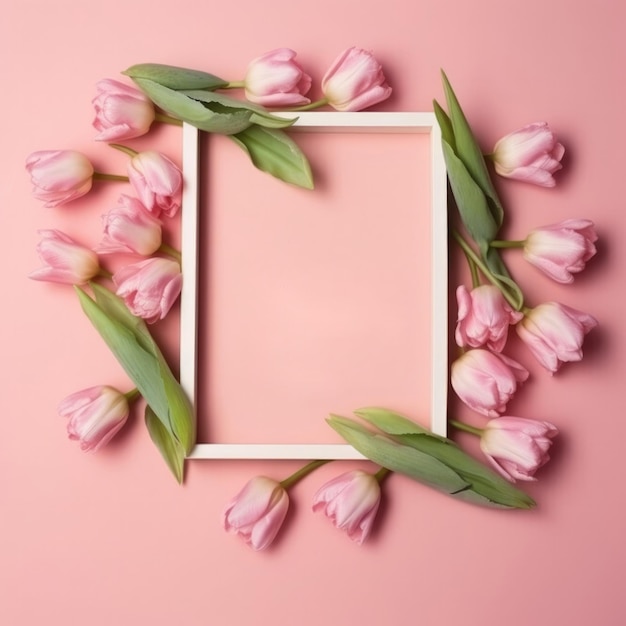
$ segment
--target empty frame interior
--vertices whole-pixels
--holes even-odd
[[[253,168],[236,146],[225,137],[209,136],[186,124],[183,129],[183,165],[185,185],[182,212],[181,381],[198,414],[199,440],[190,458],[357,459],[362,455],[341,440],[324,422],[330,413],[347,415],[364,406],[385,406],[423,423],[439,434],[446,434],[447,360],[447,247],[446,178],[435,115],[428,113],[365,113],[303,112],[289,132],[311,161],[316,183],[314,192],[287,185]]]

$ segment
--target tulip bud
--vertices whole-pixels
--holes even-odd
[[[151,101],[139,90],[112,79],[100,80],[96,85],[98,93],[92,102],[96,111],[96,116],[92,125],[99,131],[95,138],[96,140],[109,141],[123,140],[137,137],[147,133],[155,118],[155,109]]]
[[[583,270],[587,261],[595,255],[596,251],[594,243],[598,238],[592,221],[581,219],[572,219],[536,229],[529,234],[524,243],[524,258],[554,280],[561,283],[568,284],[573,282],[574,278],[572,274]]]
[[[64,399],[61,403],[58,410],[61,416],[69,418],[67,429],[70,439],[80,441],[80,448],[85,451],[91,450],[96,451],[107,443],[125,424],[129,414],[129,405],[126,396],[110,386],[95,386],[74,393]]]
[[[500,139],[495,145],[492,157],[496,172],[503,177],[525,181],[546,187],[553,187],[555,183],[552,174],[562,168],[560,161],[564,154],[565,149],[558,141],[545,122],[541,122],[528,125]]]
[[[182,174],[180,168],[164,155],[155,151],[145,151],[137,154],[130,160],[128,168],[128,176],[140,200],[146,209],[158,217],[162,212],[169,217],[173,217],[181,206]]]
[[[579,361],[583,358],[582,347],[584,336],[599,323],[593,316],[556,302],[548,302],[533,308],[516,327],[519,336],[524,342],[543,367],[553,373],[559,369],[563,362],[572,362]]]
[[[334,108],[340,111],[359,111],[382,101],[390,96],[392,89],[387,83],[381,66],[370,52],[353,47],[343,52],[334,62],[323,78],[322,83],[322,91],[329,104]]]
[[[480,347],[485,345],[490,349],[497,352],[501,352],[507,340],[509,325],[517,323],[523,316],[523,314],[511,308],[498,288],[492,285],[483,285],[475,288],[469,293],[464,285],[460,285],[456,292],[458,307],[458,316],[455,336],[457,344],[461,347]]]
[[[30,279],[76,285],[84,284],[99,273],[100,269],[97,254],[93,251],[79,244],[71,238],[58,230],[51,229],[38,231],[42,238],[37,247],[37,251],[41,259],[45,262],[46,266],[29,274]]]
[[[519,384],[528,378],[529,372],[517,362],[501,354],[493,353],[483,349],[473,349],[468,351],[455,361],[451,367],[451,384],[455,392],[464,403],[477,412],[489,417],[496,417],[506,410],[506,405],[513,397]]]
[[[123,299],[130,311],[135,315],[144,319],[149,323],[153,323],[165,317],[180,294],[182,283],[182,277],[179,263],[169,259],[155,257],[126,266],[117,271],[113,276],[113,281],[117,287],[116,294]]]
[[[98,248],[99,253],[129,252],[149,256],[158,250],[162,242],[162,235],[161,222],[146,210],[140,201],[122,194],[118,202],[118,206],[112,209],[103,217],[104,225],[104,237]]]
[[[39,200],[45,201],[45,207],[54,207],[69,202],[86,194],[91,189],[94,171],[92,164],[82,153],[71,150],[49,150],[34,152],[28,156],[26,162],[26,168],[31,177],[33,185],[33,194]]]
[[[371,532],[380,502],[381,490],[377,478],[372,474],[359,470],[354,470],[345,473],[326,483],[318,490],[313,499],[313,511],[322,510],[327,517],[332,521],[335,527],[347,531],[349,538],[361,545],[367,538]]]
[[[309,91],[311,85],[311,77],[304,72],[302,68],[295,60],[296,54],[293,50],[286,48],[281,48],[267,53],[249,63],[244,82],[246,98],[251,101],[269,107],[291,106],[307,104],[311,101],[303,95]]]
[[[262,550],[268,547],[274,540],[286,516],[289,505],[289,498],[286,490],[275,480],[263,476],[259,476],[250,480],[241,491],[228,505],[223,515],[223,525],[225,530],[233,532],[242,537],[243,540],[255,550]]]
[[[549,461],[548,451],[552,444],[552,438],[558,434],[557,428],[552,424],[548,422],[509,416],[503,416],[488,422],[482,433],[480,443],[481,449],[494,469],[511,482],[518,480],[535,481],[534,473]]]

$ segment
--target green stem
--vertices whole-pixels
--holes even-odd
[[[455,420],[449,420],[449,423],[454,427],[459,430],[473,434],[480,437],[482,434],[484,429],[477,428],[470,425],[466,423]]]
[[[162,243],[160,247],[159,246],[159,251],[167,255],[172,257],[180,263],[182,259],[179,251],[165,243]]]
[[[182,126],[183,122],[179,119],[168,115],[163,113],[155,113],[155,121],[162,123],[165,123],[178,126]]]
[[[121,181],[128,182],[129,180],[128,176],[121,175],[109,174],[98,172],[94,172],[93,177],[94,180],[109,181]]]
[[[514,299],[492,273],[483,261],[456,230],[451,233],[463,250],[466,255],[472,260],[490,282],[500,289],[501,292],[505,298],[513,308],[517,310],[517,305]]]
[[[380,484],[384,478],[389,474],[393,472],[387,468],[383,467],[381,467],[374,475],[374,476]]]
[[[504,249],[511,248],[523,248],[526,242],[525,240],[495,240],[489,243],[490,247],[495,248],[500,248]]]
[[[132,158],[138,154],[138,152],[129,147],[120,144],[110,143],[109,146],[127,154],[128,155]]]
[[[287,478],[280,482],[280,485],[286,490],[292,486],[307,475],[319,467],[329,462],[329,460],[317,460],[309,463],[298,470]]]
[[[241,88],[245,88],[245,81],[230,81],[225,85],[219,88],[226,89]]]
[[[138,389],[136,388],[135,388],[123,394],[126,398],[129,403],[129,404],[138,399],[142,396],[141,395]]]
[[[97,275],[107,279],[112,279],[113,274],[107,270],[101,267]]]
[[[295,111],[293,112],[301,111],[305,111],[315,109],[324,106],[328,104],[328,98],[322,98],[322,99],[312,102],[308,104],[284,109],[286,111]]]

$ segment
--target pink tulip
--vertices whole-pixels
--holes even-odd
[[[472,409],[488,417],[496,417],[506,410],[506,405],[513,397],[519,384],[528,378],[529,372],[517,362],[501,354],[493,353],[483,349],[473,349],[466,352],[451,365],[451,385],[460,399]]]
[[[96,140],[109,141],[131,139],[147,133],[155,118],[155,109],[151,101],[139,90],[112,79],[100,80],[96,85],[98,93],[92,102],[96,111],[96,116],[92,125],[99,131],[95,138]]]
[[[140,200],[146,208],[157,217],[163,212],[168,217],[174,216],[180,207],[182,187],[182,174],[179,168],[169,159],[161,153],[154,151],[146,151],[137,154],[130,160],[128,168],[128,176]]]
[[[269,107],[291,106],[307,104],[311,101],[303,95],[309,91],[311,85],[311,77],[304,72],[302,68],[295,60],[296,54],[293,50],[286,48],[280,48],[269,52],[254,60],[249,64],[244,81],[246,98],[251,101]]]
[[[584,336],[598,324],[597,320],[590,315],[556,302],[547,302],[532,309],[517,326],[518,334],[541,364],[552,373],[557,372],[563,362],[573,362],[582,360],[582,347]]]
[[[458,307],[458,316],[455,336],[457,344],[461,347],[480,347],[485,345],[490,349],[497,352],[501,352],[507,340],[509,325],[517,323],[522,318],[523,314],[511,308],[498,288],[492,285],[484,285],[476,287],[470,293],[464,285],[460,285],[456,292]]]
[[[54,207],[69,202],[82,196],[89,192],[92,186],[94,170],[92,165],[85,155],[79,152],[71,150],[48,150],[35,152],[28,156],[26,162],[26,168],[31,177],[34,196],[39,200],[45,201],[45,207]]]
[[[154,257],[126,266],[117,271],[113,276],[113,280],[117,288],[116,292],[124,301],[131,312],[135,315],[144,319],[149,323],[153,323],[165,317],[171,308],[180,293],[182,285],[182,277],[179,263],[169,259]]]
[[[241,491],[228,505],[223,515],[223,525],[225,530],[233,532],[242,537],[243,540],[255,550],[262,550],[268,547],[274,540],[286,516],[289,505],[289,498],[286,490],[275,480],[263,476],[259,476],[250,480]]]
[[[545,122],[538,122],[526,126],[500,139],[495,145],[492,157],[494,162],[496,172],[503,177],[525,181],[546,187],[553,187],[555,183],[552,174],[562,168],[560,161],[564,154],[564,147],[558,141]]]
[[[503,416],[488,422],[481,436],[480,445],[481,449],[494,469],[511,482],[518,480],[529,481],[535,481],[534,473],[549,460],[548,450],[552,444],[552,440],[558,433],[557,429],[552,423],[517,417]]]
[[[29,274],[30,278],[35,280],[77,285],[84,284],[100,272],[98,258],[95,252],[79,244],[71,238],[60,231],[52,229],[38,231],[42,238],[37,247],[38,254],[46,266]]]
[[[140,201],[127,195],[123,195],[119,198],[118,205],[103,216],[104,226],[104,235],[103,240],[97,250],[102,253],[127,252],[148,256],[157,251],[162,244],[162,235],[161,222],[146,210]]]
[[[353,47],[343,52],[335,61],[322,79],[322,91],[329,104],[334,108],[340,111],[359,111],[382,101],[390,96],[392,89],[387,83],[381,66],[370,52]]]
[[[557,282],[568,284],[573,282],[574,278],[572,274],[583,270],[587,261],[595,255],[596,251],[594,243],[598,238],[592,221],[583,219],[571,219],[533,230],[526,239],[524,245],[524,258],[537,267]]]
[[[326,483],[318,490],[313,499],[313,511],[323,510],[324,514],[332,521],[335,527],[347,531],[349,538],[361,545],[367,538],[371,532],[380,502],[381,492],[379,483],[374,475],[360,470],[354,470],[345,473]]]
[[[63,400],[58,409],[61,416],[69,418],[67,429],[70,439],[80,441],[81,449],[85,451],[90,450],[96,451],[107,443],[124,426],[129,414],[129,406],[126,396],[110,386],[95,386],[72,394]]]

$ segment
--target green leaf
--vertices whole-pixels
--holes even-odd
[[[183,483],[185,453],[181,445],[163,425],[161,421],[154,413],[149,405],[146,405],[145,414],[145,421],[150,437],[179,483]]]
[[[387,409],[375,407],[368,407],[354,412],[359,416],[394,438],[398,442],[415,448],[438,459],[462,477],[482,498],[509,507],[528,508],[534,504],[530,498],[501,476],[460,449],[457,444],[448,438],[436,435],[420,425],[405,417]]]
[[[453,441],[430,432],[425,428],[398,414],[383,408],[372,407],[357,410],[356,414],[383,431],[385,435],[372,432],[352,420],[332,415],[328,423],[354,447],[371,460],[389,469],[405,474],[416,480],[462,500],[498,508],[530,508],[535,505],[532,499],[498,474],[463,451]]]
[[[285,133],[279,130],[254,125],[241,132],[229,137],[247,152],[254,165],[259,169],[283,181],[308,189],[313,189],[313,177],[309,163],[305,156],[295,142]]]
[[[80,287],[75,287],[83,309],[128,375],[134,383],[165,431],[177,442],[184,454],[189,453],[195,442],[196,432],[195,418],[192,407],[185,393],[173,374],[143,320],[132,315],[121,299],[108,290],[94,283],[92,287],[96,300],[91,299]]]
[[[174,90],[205,89],[218,89],[226,86],[228,82],[216,76],[205,72],[167,65],[151,63],[133,65],[121,74],[128,76],[134,80],[139,79],[146,79]]]
[[[135,82],[154,103],[169,114],[190,124],[201,130],[227,135],[239,132],[247,128],[251,123],[252,111],[241,108],[229,110],[222,112],[213,111],[197,100],[191,98],[181,92],[170,89],[156,82],[142,78],[134,78]]]
[[[450,119],[455,139],[454,151],[458,157],[464,164],[471,176],[487,197],[487,204],[497,226],[501,226],[504,212],[500,201],[491,180],[482,152],[475,139],[470,126],[463,112],[456,96],[445,73],[442,71],[442,77]]]
[[[337,416],[332,416],[327,420],[329,425],[357,450],[376,463],[391,470],[402,473],[426,485],[449,494],[465,489],[468,485],[458,474],[436,459],[409,446],[399,444],[384,436],[373,433],[361,427],[351,420]]]
[[[153,409],[166,428],[171,431],[167,399],[164,392],[162,379],[158,360],[153,353],[142,346],[132,330],[110,316],[80,288],[75,287],[83,310],[109,347],[120,364],[134,383],[146,401]]]
[[[457,157],[452,148],[447,142],[443,141],[442,145],[450,184],[459,212],[462,221],[470,235],[479,246],[482,254],[486,254],[490,242],[496,237],[499,227],[490,210],[484,193],[472,177],[462,161]]]
[[[273,115],[261,106],[245,101],[239,100],[220,93],[196,90],[186,90],[179,92],[193,99],[204,103],[210,109],[220,112],[220,109],[216,109],[214,105],[220,105],[224,107],[223,111],[228,111],[230,108],[233,111],[242,110],[251,111],[250,121],[259,125],[271,128],[285,128],[293,125],[297,118],[289,119]]]
[[[442,137],[442,140],[449,144],[454,152],[455,148],[455,139],[451,121],[447,114],[435,99],[433,103],[434,112],[440,128]]]

